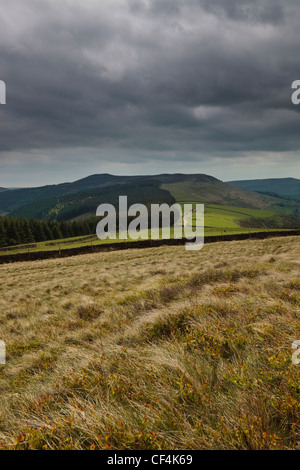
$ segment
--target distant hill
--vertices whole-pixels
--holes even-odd
[[[127,195],[129,204],[137,202],[147,204],[154,203],[195,202],[260,210],[268,210],[290,216],[298,217],[300,213],[300,201],[287,200],[279,197],[247,190],[238,187],[221,181],[211,176],[203,174],[171,174],[128,176],[116,176],[108,174],[101,174],[89,176],[74,182],[43,186],[35,188],[26,188],[0,192],[0,215],[10,215],[16,217],[35,218],[45,220],[72,220],[95,215],[97,206],[102,203],[110,203],[117,206],[119,195]]]
[[[24,188],[1,193],[0,196],[0,212],[17,216],[32,213],[32,217],[47,217],[47,210],[53,208],[53,206],[61,203],[70,205],[72,198],[68,197],[65,202],[65,196],[78,194],[75,198],[77,204],[80,197],[85,199],[90,197],[89,192],[92,192],[92,197],[95,197],[95,191],[100,191],[100,196],[103,197],[103,202],[105,202],[106,194],[102,190],[106,188],[111,188],[118,185],[127,185],[133,184],[138,181],[145,184],[150,181],[158,181],[160,184],[165,183],[178,183],[182,180],[189,178],[197,179],[197,183],[219,181],[212,177],[204,175],[178,175],[174,174],[168,175],[164,174],[151,176],[116,176],[108,174],[101,174],[97,175],[92,175],[71,183],[64,183],[56,185],[50,185],[32,188]],[[41,215],[41,206],[43,209]],[[131,189],[127,186],[127,190]],[[61,198],[64,199],[62,203]]]
[[[0,187],[0,192],[8,191],[6,190],[8,189],[1,187]]]
[[[295,178],[271,178],[269,179],[240,180],[238,181],[229,181],[228,184],[235,186],[242,189],[247,190],[267,193],[277,195],[281,197],[295,199],[300,200],[300,180]]]
[[[51,198],[63,195],[96,188],[101,188],[122,182],[124,178],[107,174],[103,174],[99,175],[93,175],[83,179],[70,183],[69,182],[56,185],[48,185],[39,187],[18,189],[7,191],[0,196],[0,211],[9,213],[28,204],[42,199]],[[125,177],[130,179],[130,181],[136,177]]]
[[[246,208],[265,209],[276,203],[277,199],[268,195],[260,195],[255,192],[246,191],[223,182],[213,177],[200,177],[197,175],[183,175],[177,181],[172,179],[164,182],[161,187],[169,191],[174,196],[177,201],[187,202],[200,201],[204,203],[212,203],[216,204],[237,206]]]
[[[95,216],[97,207],[102,203],[107,203],[118,207],[119,199],[119,195],[127,195],[128,199],[128,206],[137,202],[147,205],[151,203],[163,203],[172,204],[176,202],[173,196],[166,190],[160,188],[160,182],[155,180],[149,180],[147,181],[138,181],[127,184],[114,184],[110,186],[73,193],[69,193],[55,197],[36,200],[12,211],[10,215],[14,217],[36,218],[45,220],[49,219],[51,220],[55,219],[60,221],[76,219],[91,216]]]

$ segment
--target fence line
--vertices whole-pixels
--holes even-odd
[[[140,240],[129,242],[104,243],[99,245],[90,245],[73,248],[69,248],[57,250],[33,252],[0,255],[0,264],[16,262],[30,261],[66,257],[92,253],[133,249],[149,248],[153,247],[182,245],[191,240],[183,239],[176,239],[154,240]],[[236,241],[250,239],[261,239],[290,236],[300,236],[300,230],[289,230],[287,231],[265,232],[258,232],[235,234],[210,236],[206,236],[204,240],[204,244],[225,241]]]

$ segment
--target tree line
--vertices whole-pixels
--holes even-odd
[[[0,247],[11,246],[22,244],[27,244],[44,241],[61,239],[66,238],[87,235],[96,233],[96,226],[99,219],[95,217],[91,217],[80,221],[64,221],[60,222],[56,221],[45,221],[33,219],[15,218],[7,216],[0,217]]]

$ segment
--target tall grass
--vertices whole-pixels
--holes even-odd
[[[300,449],[300,368],[291,363],[292,342],[300,337],[300,297],[299,268],[300,250],[297,237],[209,244],[198,252],[190,252],[181,247],[164,247],[123,252],[98,253],[70,258],[12,264],[0,266],[0,339],[6,342],[8,364],[0,366],[0,447],[7,449]]]

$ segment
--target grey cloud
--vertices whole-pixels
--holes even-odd
[[[105,149],[117,149],[125,161],[139,160],[139,151],[145,162],[149,161],[151,152],[161,152],[161,159],[169,160],[171,151],[194,161],[199,154],[210,156],[217,152],[279,152],[298,151],[300,146],[299,109],[291,104],[291,82],[300,78],[298,55],[300,43],[298,29],[300,10],[294,0],[280,1],[259,1],[157,0],[99,1],[94,0],[66,2],[27,0],[25,5],[16,0],[12,0],[1,9],[0,24],[0,78],[7,83],[7,105],[0,107],[0,124],[1,128],[0,157],[14,152],[27,153],[40,149],[52,149],[54,162],[61,149],[68,149],[67,160],[72,162],[72,149],[99,149],[99,158],[105,158]]]
[[[230,19],[252,22],[278,24],[282,23],[285,18],[284,4],[278,0],[218,0],[214,1],[208,0],[199,0],[199,2],[206,10],[216,14],[224,13]]]

